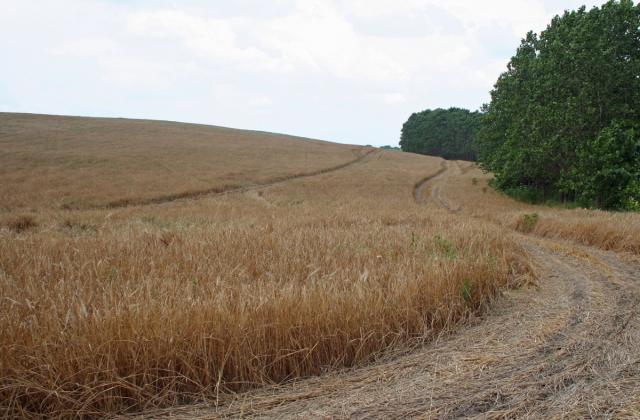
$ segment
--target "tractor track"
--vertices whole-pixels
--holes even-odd
[[[220,197],[227,195],[262,190],[280,184],[291,181],[325,174],[341,170],[363,161],[367,158],[380,153],[378,149],[372,149],[361,154],[353,160],[334,166],[303,173],[282,176],[247,186],[220,186],[199,190],[176,193],[161,196],[142,199],[121,199],[98,205],[88,207],[76,208],[74,207],[62,209],[66,210],[115,209],[130,207],[139,207],[155,205],[160,205],[180,201],[189,201],[204,198]]]
[[[415,201],[419,204],[428,204],[425,197],[427,189],[431,189],[431,199],[438,206],[452,213],[456,213],[461,210],[461,206],[452,204],[440,196],[440,185],[431,185],[437,180],[443,177],[452,169],[460,174],[463,173],[462,168],[456,163],[455,167],[451,166],[452,161],[443,160],[441,169],[434,174],[423,179],[416,184],[414,188],[414,195]]]
[[[415,201],[420,204],[425,204],[425,199],[424,197],[426,189],[429,188],[431,183],[443,175],[447,171],[448,167],[447,161],[443,160],[441,163],[441,168],[433,174],[430,175],[422,179],[415,184],[413,193]]]

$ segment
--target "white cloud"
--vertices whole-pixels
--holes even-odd
[[[249,101],[249,105],[253,106],[254,107],[265,107],[273,104],[273,102],[269,97],[263,96],[259,96],[254,98],[253,98]]]
[[[404,80],[408,76],[402,64],[393,60],[383,40],[371,38],[358,34],[350,22],[340,15],[338,11],[327,6],[326,2],[322,7],[316,4],[312,7],[305,3],[305,7],[301,7],[289,15],[274,20],[259,28],[260,33],[254,33],[257,41],[267,49],[275,52],[277,56],[291,67],[301,71],[308,71],[317,74],[327,74],[337,78],[368,81]]]
[[[243,70],[290,73],[294,71],[325,75],[346,79],[370,81],[382,81],[408,78],[406,71],[389,53],[393,48],[382,41],[361,36],[341,14],[327,2],[300,2],[287,15],[269,20],[250,18],[224,20],[200,17],[178,10],[167,10],[136,12],[127,17],[128,29],[134,35],[157,42],[176,44],[187,54],[191,54],[199,60],[222,62],[227,66],[236,66]],[[241,46],[239,40],[241,36],[247,39],[248,46]]]
[[[117,52],[117,45],[112,39],[105,37],[86,37],[88,38],[83,38],[66,41],[59,45],[50,48],[49,52],[53,54],[60,55],[92,56],[96,57],[113,54]]]
[[[406,96],[400,93],[387,93],[382,95],[382,101],[387,104],[391,105],[404,103],[406,100]]]
[[[465,0],[457,0],[453,1],[441,2],[440,5],[446,10],[459,19],[470,29],[486,27],[493,24],[500,23],[507,23],[515,34],[522,37],[530,30],[539,30],[547,21],[548,14],[546,11],[543,3],[539,1],[523,0],[501,0],[487,1]]]
[[[190,53],[199,58],[225,62],[228,65],[239,65],[245,68],[252,68],[258,70],[279,70],[277,61],[272,59],[268,54],[255,47],[240,47],[237,42],[238,34],[237,21],[218,19],[209,19],[190,14],[179,10],[160,10],[133,13],[127,17],[127,25],[132,34],[151,39],[155,42],[179,42]]]
[[[337,2],[341,8],[350,15],[362,18],[371,18],[395,16],[403,16],[412,15],[418,12],[434,2],[419,0],[406,0],[402,1],[392,0],[343,0]]]

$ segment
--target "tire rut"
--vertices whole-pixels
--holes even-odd
[[[454,161],[449,161],[443,160],[441,169],[434,174],[423,179],[416,184],[414,188],[414,197],[416,202],[423,205],[427,203],[425,197],[425,193],[428,188],[431,188],[431,192],[430,196],[432,201],[442,208],[451,213],[458,213],[462,208],[460,205],[453,205],[441,197],[439,184],[433,185],[435,181],[436,181],[443,177],[452,170],[462,174],[463,171],[459,164],[455,162],[455,167],[450,164]]]
[[[94,209],[113,209],[131,207],[137,207],[159,205],[177,201],[183,201],[200,199],[206,197],[214,197],[259,190],[294,180],[325,174],[343,169],[358,163],[371,156],[381,152],[376,149],[371,149],[352,160],[335,166],[304,173],[283,176],[248,186],[222,186],[199,190],[170,194],[162,196],[142,199],[122,199],[113,201],[105,204],[92,206],[85,208],[81,208],[81,210]],[[65,208],[62,210],[79,210],[75,208]]]
[[[414,191],[413,193],[415,201],[419,204],[425,204],[426,202],[424,195],[425,190],[429,187],[431,182],[436,179],[443,175],[443,173],[447,171],[448,167],[447,161],[443,160],[441,163],[441,168],[433,174],[426,177],[417,182],[414,186]]]

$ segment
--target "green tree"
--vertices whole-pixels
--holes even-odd
[[[403,151],[438,156],[450,159],[475,160],[476,156],[474,147],[474,143],[480,128],[482,115],[478,112],[471,112],[465,109],[457,108],[428,110],[412,114],[402,127],[400,146]]]
[[[640,111],[640,8],[630,0],[608,1],[601,7],[587,11],[584,7],[555,17],[539,36],[530,32],[525,38],[491,92],[491,103],[485,107],[484,121],[477,143],[479,159],[484,168],[495,173],[495,186],[508,192],[529,191],[533,197],[575,199],[584,205],[615,209],[630,208],[636,197],[640,171],[638,167]]]
[[[390,150],[402,150],[398,147],[393,146],[389,145],[384,145],[379,147],[381,148],[379,149]]]
[[[613,209],[634,208],[640,200],[640,180],[639,176],[640,162],[640,144],[634,128],[625,128],[624,124],[617,122],[602,130],[596,138],[590,140],[587,146],[579,151],[578,160],[573,178],[575,183],[574,188],[579,192],[578,201],[586,205]]]

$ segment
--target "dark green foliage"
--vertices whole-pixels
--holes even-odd
[[[400,147],[396,147],[388,145],[383,145],[385,146],[381,146],[380,149],[389,150],[399,151],[401,150]]]
[[[540,36],[529,32],[508,65],[508,70],[500,76],[494,87],[491,103],[484,108],[485,114],[477,145],[481,166],[495,173],[495,186],[509,193],[539,201],[551,199],[574,200],[585,206],[612,209],[637,209],[640,198],[640,7],[629,0],[609,2],[588,12],[584,7],[555,17]]]
[[[628,129],[619,123],[615,123],[610,127],[605,128],[594,138],[589,140],[586,147],[578,151],[578,160],[571,185],[579,192],[579,201],[599,207],[608,208],[621,208],[636,209],[640,192],[640,143],[638,139],[638,133],[633,129]]]
[[[480,127],[482,115],[478,112],[471,112],[465,109],[456,108],[428,110],[412,114],[402,127],[400,145],[403,151],[443,157],[447,159],[476,160],[474,144]]]

